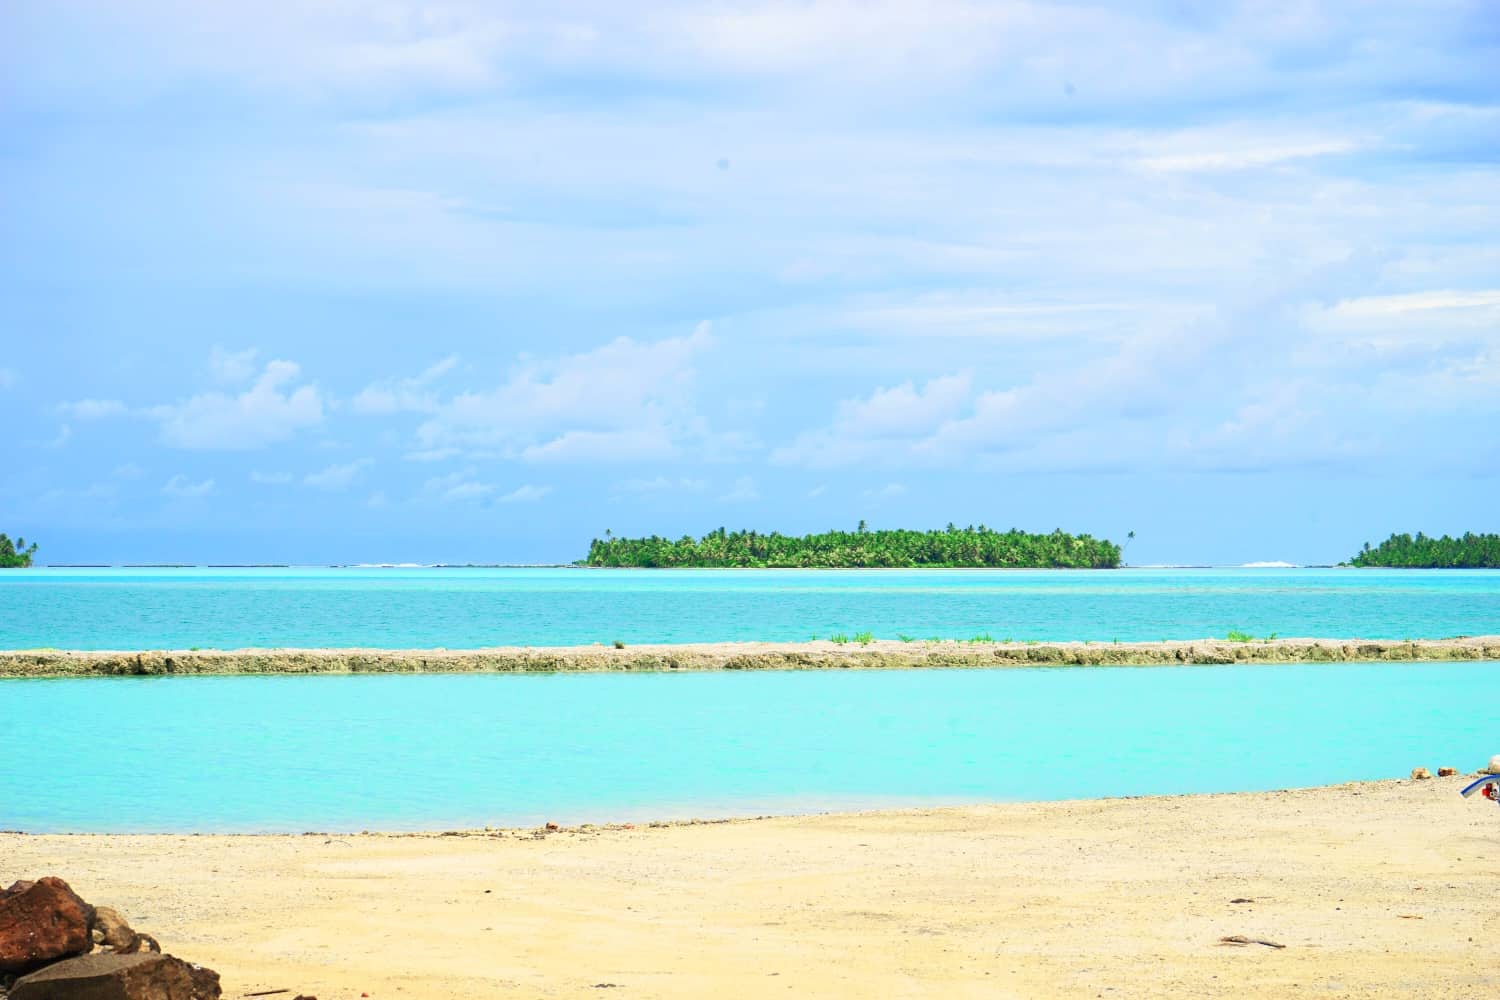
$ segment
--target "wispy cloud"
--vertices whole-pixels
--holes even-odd
[[[127,415],[131,410],[121,401],[106,399],[86,399],[62,404],[57,409],[74,419],[83,421],[98,420]]]
[[[524,484],[496,498],[496,503],[516,503],[535,502],[544,498],[552,492],[552,486],[542,485]]]
[[[237,352],[230,352],[217,345],[211,349],[209,360],[209,371],[217,381],[229,384],[239,384],[247,381],[253,377],[257,370],[255,360],[259,352],[255,349],[248,349]]]
[[[162,488],[161,492],[165,496],[182,499],[195,499],[205,497],[213,493],[215,488],[215,481],[211,478],[195,482],[180,473],[172,477]]]
[[[432,412],[439,407],[438,397],[433,387],[436,382],[455,368],[458,362],[457,356],[450,356],[435,363],[417,375],[409,378],[384,380],[365,387],[351,402],[354,412],[366,414],[390,414],[404,412]]]
[[[347,489],[357,480],[364,470],[374,464],[372,459],[362,458],[350,462],[330,465],[319,471],[306,475],[303,481],[305,485],[321,490],[332,491],[341,491]]]
[[[671,478],[661,475],[651,478],[631,478],[615,483],[612,488],[614,492],[626,494],[649,495],[677,492],[694,494],[704,492],[708,487],[708,480],[691,477],[681,477]]]
[[[718,498],[721,503],[746,503],[756,501],[761,497],[753,476],[739,476],[734,482],[730,490]]]

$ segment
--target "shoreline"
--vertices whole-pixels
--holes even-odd
[[[0,835],[0,881],[57,874],[93,903],[116,907],[169,950],[220,971],[226,997],[275,990],[329,997],[588,997],[610,983],[634,997],[895,995],[921,997],[1219,996],[1482,996],[1497,992],[1500,976],[1481,944],[1493,935],[1494,805],[1458,796],[1464,777],[1358,783],[1281,791],[936,807],[739,820],[525,830],[335,835]]]
[[[897,669],[1068,666],[1145,666],[1370,662],[1428,662],[1500,660],[1500,635],[1429,640],[1398,640],[1290,638],[1242,641],[1211,639],[1152,642],[1001,642],[874,640],[870,642],[745,642],[636,645],[619,648],[604,646],[506,647],[466,650],[428,649],[391,650],[367,648],[138,651],[0,650],[0,678],[205,675],[442,673],[671,672],[733,670]]]
[[[1032,809],[1072,810],[1132,803],[1173,804],[1186,808],[1211,800],[1247,800],[1288,796],[1355,795],[1401,787],[1439,784],[1457,789],[1492,772],[1459,768],[1457,774],[1425,778],[1385,777],[1266,789],[1196,791],[1047,799],[949,799],[938,801],[901,801],[875,805],[845,805],[807,811],[789,810],[670,818],[645,816],[570,823],[549,820],[532,825],[438,825],[405,829],[399,827],[354,829],[334,826],[321,829],[207,830],[182,829],[108,830],[34,830],[0,828],[0,846],[8,839],[136,840],[200,840],[293,841],[302,838],[336,838],[348,840],[527,840],[702,827],[771,825],[836,821],[856,824],[900,817]]]

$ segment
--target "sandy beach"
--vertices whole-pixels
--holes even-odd
[[[1489,947],[1500,927],[1494,892],[1500,869],[1500,809],[1460,797],[1461,777],[1247,794],[998,805],[678,825],[420,835],[186,836],[0,836],[0,881],[58,873],[92,902],[114,905],[173,952],[221,971],[227,997],[280,988],[333,1000],[358,998],[893,996],[898,997],[1480,997],[1500,994],[1500,974]],[[1222,944],[1236,935],[1286,946]]]
[[[1500,660],[1500,635],[1425,640],[1286,638],[1233,641],[1219,639],[1149,642],[999,642],[874,640],[869,642],[733,642],[611,646],[503,647],[469,650],[423,649],[261,649],[148,651],[0,650],[0,677],[137,676],[192,674],[559,672],[853,669],[907,669],[929,667],[1082,666],[1324,662]]]

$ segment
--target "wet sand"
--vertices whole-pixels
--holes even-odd
[[[87,651],[53,650],[0,651],[0,677],[40,677],[193,674],[618,671],[651,671],[1043,666],[1164,665],[1258,663],[1478,660],[1500,660],[1500,635],[1432,640],[1305,639],[1293,638],[1239,642],[1216,639],[1141,643],[901,641],[773,643],[767,642],[627,646],[505,647],[477,650],[280,649],[157,651]]]
[[[1500,995],[1492,944],[1500,933],[1500,808],[1458,796],[1461,778],[1264,793],[981,806],[663,826],[433,835],[180,836],[0,836],[0,881],[55,872],[95,903],[114,905],[173,952],[222,972],[226,997],[284,988],[330,1000],[348,998],[641,997],[1475,997]],[[1237,935],[1286,945],[1225,945],[1219,939]]]

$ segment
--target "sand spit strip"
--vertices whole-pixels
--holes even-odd
[[[1458,796],[1463,777],[1261,793],[980,806],[722,822],[413,835],[156,836],[0,834],[0,882],[55,872],[91,900],[115,906],[168,948],[220,971],[226,998],[285,988],[327,1000],[540,997],[915,997],[919,998],[1182,997],[1282,998],[1296,996],[1458,998],[1500,996],[1500,969],[1494,961],[1500,808]]]
[[[1121,643],[1045,643],[878,640],[867,644],[820,641],[801,643],[730,643],[627,646],[507,647],[473,650],[267,649],[121,652],[48,650],[0,651],[0,677],[36,677],[204,674],[559,672],[952,668],[957,667],[1157,665],[1319,662],[1500,660],[1500,635],[1433,640],[1285,639],[1238,642],[1221,640]]]

